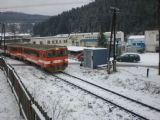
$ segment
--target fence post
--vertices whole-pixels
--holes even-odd
[[[147,79],[149,75],[149,68],[147,68]]]

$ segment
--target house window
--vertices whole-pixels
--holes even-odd
[[[141,46],[142,43],[137,43],[137,46]]]
[[[47,41],[47,44],[50,44],[50,41]]]
[[[133,46],[136,46],[136,43],[132,43]]]
[[[40,45],[44,44],[42,43],[44,42],[40,41]]]
[[[58,43],[58,40],[56,40],[56,43]]]
[[[61,43],[61,40],[59,40],[59,43]]]
[[[64,40],[64,43],[67,43],[67,40]]]
[[[33,43],[34,44],[36,44],[35,40]]]
[[[54,41],[52,41],[52,44],[54,44]]]

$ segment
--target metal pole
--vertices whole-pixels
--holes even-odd
[[[116,42],[116,9],[114,9],[114,25],[113,26],[114,30],[113,28],[114,36],[114,40],[113,53],[113,62],[112,60],[113,64],[113,72],[114,72],[118,71],[116,69],[116,54],[115,56],[116,49],[115,51],[116,47],[116,44],[115,46]]]
[[[159,76],[160,74],[160,0],[156,0],[158,1],[158,5],[157,3],[158,7],[157,12],[157,23],[159,34],[159,51],[158,49],[159,53]]]

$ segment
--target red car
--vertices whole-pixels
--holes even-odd
[[[76,57],[79,61],[83,61],[83,53],[79,53]]]

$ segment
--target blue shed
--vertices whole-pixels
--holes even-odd
[[[98,65],[107,64],[108,56],[108,50],[105,48],[86,48],[88,49],[84,49],[83,54],[84,59],[83,66],[86,67],[93,68],[93,69],[97,67]]]

